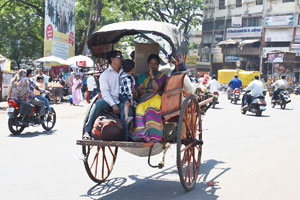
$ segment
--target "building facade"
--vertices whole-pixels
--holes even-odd
[[[266,57],[274,51],[283,52],[293,52],[300,55],[300,0],[204,0],[205,4],[202,29],[202,41],[200,49],[200,61],[210,63],[210,69],[211,73],[216,74],[218,69],[234,68],[238,68],[246,70],[260,70],[267,79],[267,75],[274,73],[274,66],[271,60]],[[286,67],[293,68],[286,71],[294,74],[295,79],[299,80],[298,65],[296,61],[289,59],[290,64]]]

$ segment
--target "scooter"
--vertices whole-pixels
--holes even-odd
[[[244,107],[246,103],[245,104],[244,96],[242,100],[241,112],[242,114],[246,114],[247,111],[251,112],[256,114],[256,116],[261,116],[263,111],[267,110],[266,109],[266,105],[265,97],[261,95],[262,96],[256,97],[251,99],[251,102],[249,106],[245,108],[246,107]],[[247,91],[244,95],[248,94],[251,91]]]
[[[282,90],[275,99],[275,100],[272,101],[272,105],[273,109],[276,105],[280,105],[281,109],[285,109],[286,108],[286,104],[290,103],[291,101],[290,95],[288,91],[286,90]]]
[[[237,104],[237,103],[240,99],[240,93],[241,95],[240,90],[239,88],[235,88],[233,91],[233,93],[231,95],[231,103],[235,102],[233,103],[236,104]]]
[[[219,92],[218,91],[214,91],[213,94],[213,99],[211,107],[214,108],[215,108],[215,105],[220,103],[218,102]]]
[[[56,114],[54,110],[55,109],[51,107],[51,112],[49,112],[45,107],[46,113],[46,115],[41,119],[38,118],[38,115],[36,111],[37,111],[38,107],[32,105],[27,103],[20,104],[15,101],[16,100],[10,99],[8,101],[8,106],[7,110],[8,114],[8,125],[10,132],[14,135],[19,135],[26,127],[33,126],[37,126],[42,125],[42,126],[46,131],[51,130],[54,126],[56,122]]]

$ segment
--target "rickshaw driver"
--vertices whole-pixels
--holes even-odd
[[[121,105],[119,99],[119,80],[120,76],[123,71],[121,68],[122,64],[122,60],[123,58],[121,52],[115,50],[110,53],[108,59],[109,67],[101,74],[99,82],[100,82],[100,89],[102,96],[102,98],[96,101],[91,110],[89,114],[87,122],[84,128],[85,129],[84,138],[90,138],[90,134],[95,120],[100,115],[103,110],[113,111],[114,114],[121,114],[121,119],[124,124],[124,110],[120,109]]]

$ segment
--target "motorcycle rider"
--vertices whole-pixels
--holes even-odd
[[[230,99],[231,99],[231,95],[234,89],[238,88],[239,89],[240,89],[242,85],[242,81],[239,79],[237,74],[235,74],[233,79],[228,83],[228,87],[229,86],[227,90],[227,98]]]
[[[281,79],[276,81],[274,84],[271,85],[276,88],[276,89],[273,94],[272,98],[272,102],[275,101],[275,100],[280,92],[283,90],[287,89],[289,87],[288,82],[284,79],[287,78],[283,75],[282,77],[281,75]]]
[[[243,107],[243,109],[248,107],[250,104],[252,99],[262,95],[262,94],[264,90],[264,86],[262,82],[262,81],[259,80],[259,76],[257,75],[255,75],[254,80],[243,90],[248,91],[252,91],[249,93],[244,95],[242,101],[246,104]]]
[[[218,91],[219,87],[219,83],[216,78],[216,75],[212,75],[212,80],[209,81],[207,85],[207,88],[209,88],[209,90],[212,94],[214,91]]]

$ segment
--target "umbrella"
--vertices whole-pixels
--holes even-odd
[[[62,64],[66,64],[66,60],[63,59],[55,56],[46,56],[48,57],[43,57],[36,60],[34,60],[34,63],[38,64],[41,63],[50,63],[52,62]]]
[[[72,64],[77,66],[88,67],[93,67],[94,63],[92,59],[86,56],[78,55],[80,56],[75,56],[68,59],[67,62],[68,65],[72,65]]]

